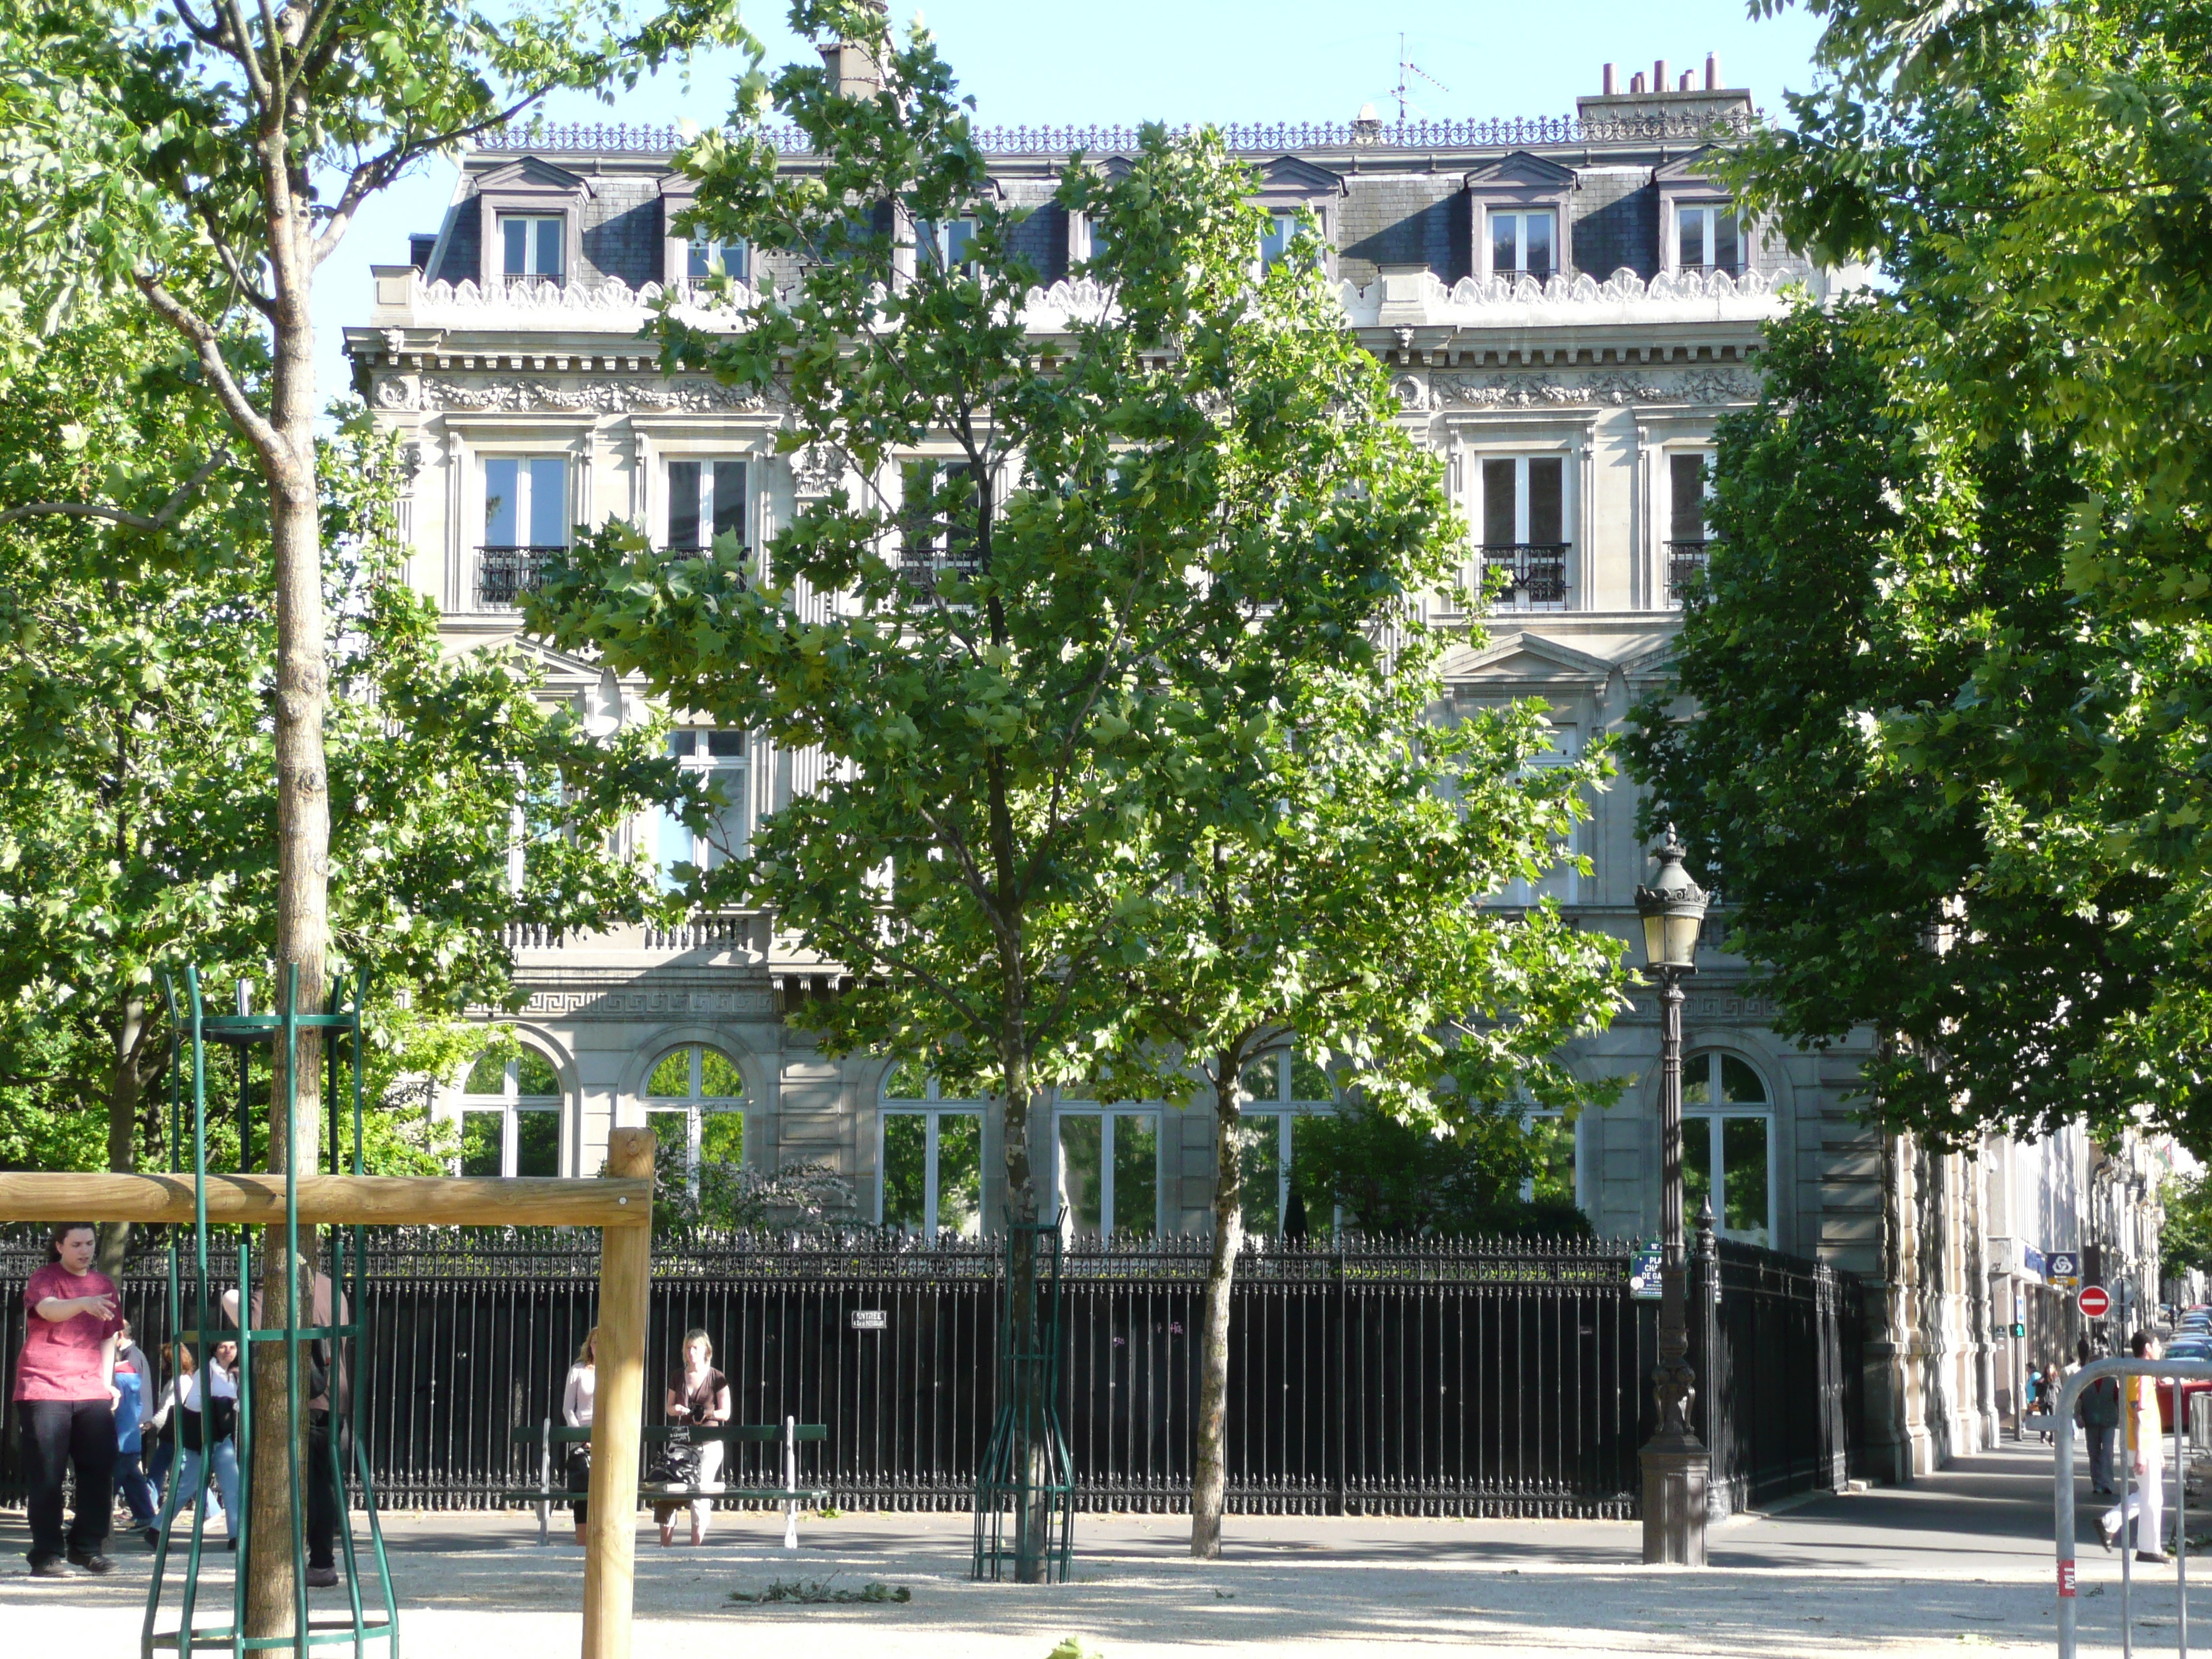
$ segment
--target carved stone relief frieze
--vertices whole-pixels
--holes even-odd
[[[778,1011],[775,993],[766,989],[718,992],[676,990],[599,992],[534,992],[524,1007],[525,1014],[598,1018],[700,1017],[743,1018],[771,1017]]]
[[[702,379],[644,379],[556,380],[510,376],[422,376],[417,395],[406,386],[408,375],[386,376],[378,387],[379,405],[392,410],[419,407],[434,410],[481,411],[594,411],[616,415],[634,410],[701,412],[760,410],[770,406],[769,399],[761,392],[743,391]]]

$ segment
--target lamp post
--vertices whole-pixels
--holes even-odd
[[[1710,897],[1682,868],[1683,851],[1672,824],[1654,855],[1662,867],[1652,884],[1637,889],[1637,907],[1643,921],[1647,967],[1659,986],[1662,1023],[1662,1298],[1654,1393],[1660,1416],[1658,1429],[1640,1452],[1643,1479],[1644,1559],[1646,1563],[1703,1566],[1705,1563],[1706,1490],[1711,1454],[1690,1424],[1696,1377],[1688,1360],[1682,1161],[1682,981],[1695,971],[1695,948]]]

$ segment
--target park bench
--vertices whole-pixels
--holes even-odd
[[[822,1508],[831,1496],[828,1488],[799,1486],[798,1446],[800,1442],[827,1440],[827,1426],[820,1424],[802,1424],[787,1416],[781,1425],[647,1425],[641,1431],[645,1443],[722,1442],[726,1444],[781,1443],[781,1485],[773,1486],[742,1486],[722,1480],[708,1486],[640,1481],[636,1489],[640,1500],[660,1503],[689,1503],[696,1500],[781,1503],[786,1515],[785,1548],[797,1550],[797,1517],[801,1508]],[[556,1425],[549,1417],[535,1426],[523,1425],[513,1431],[516,1443],[536,1444],[539,1449],[538,1485],[502,1490],[502,1502],[533,1504],[538,1510],[540,1545],[550,1542],[550,1513],[553,1504],[588,1501],[590,1492],[556,1488],[554,1484],[554,1447],[590,1443],[592,1430]]]

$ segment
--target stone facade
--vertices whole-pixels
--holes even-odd
[[[1580,123],[1538,123],[1532,142],[1461,142],[1382,130],[1249,152],[1267,203],[1317,213],[1349,325],[1389,369],[1407,425],[1439,453],[1475,537],[1556,560],[1475,626],[1449,592],[1428,597],[1429,621],[1467,637],[1445,665],[1455,702],[1543,698],[1565,753],[1613,728],[1662,678],[1676,623],[1675,574],[1701,554],[1701,517],[1680,493],[1723,414],[1754,398],[1761,334],[1792,283],[1825,298],[1836,280],[1729,218],[1732,252],[1684,264],[1701,212],[1728,213],[1723,194],[1702,174],[1704,120],[1750,118],[1748,94],[1714,91],[1586,100]],[[744,539],[759,549],[823,477],[808,455],[776,456],[779,407],[699,379],[660,377],[637,333],[653,300],[685,283],[684,249],[667,234],[687,185],[669,173],[666,151],[628,142],[523,149],[517,139],[465,157],[447,219],[416,264],[377,268],[375,308],[346,338],[362,391],[410,448],[410,579],[443,605],[453,649],[508,641],[515,623],[482,550],[499,542],[491,477],[562,493],[548,524],[631,518],[660,540],[678,466],[690,460],[745,463]],[[1992,1267],[1983,1195],[1995,1158],[1933,1158],[1862,1123],[1853,1092],[1866,1039],[1806,1053],[1778,1037],[1737,962],[1713,949],[1688,990],[1685,1053],[1708,1110],[1690,1119],[1726,1231],[1860,1272],[1881,1306],[1870,1384],[1899,1474],[1989,1438],[2000,1412],[1990,1307],[2022,1258]],[[888,1057],[824,1057],[781,1016],[835,977],[759,916],[723,916],[671,932],[617,928],[585,939],[520,941],[528,1004],[514,1024],[550,1065],[562,1171],[595,1170],[610,1130],[669,1104],[649,1083],[666,1055],[695,1044],[726,1054],[742,1077],[745,1161],[765,1170],[822,1160],[850,1178],[862,1219],[884,1204]],[[1658,1224],[1656,1002],[1646,994],[1606,1033],[1575,1045],[1574,1065],[1628,1083],[1616,1108],[1587,1114],[1571,1133],[1577,1197],[1603,1234],[1650,1236]],[[1036,204],[1030,326],[1046,333],[1103,303],[1089,283],[1065,279],[1085,233],[1048,200],[1066,152],[1016,143],[994,162],[1006,198]],[[1592,871],[1547,884],[1585,926],[1634,936],[1633,891],[1649,868],[1626,787],[1601,795],[1578,844]],[[1206,1226],[1212,1162],[1206,1122],[1169,1111],[1126,1133],[1152,1161],[1150,1221],[1167,1231]],[[732,733],[718,763],[748,824],[811,786],[816,759]],[[501,266],[508,214],[553,221],[567,257],[550,279],[518,280]],[[617,718],[631,696],[588,664],[541,653],[558,694]],[[981,1213],[996,1211],[997,1125],[987,1111],[979,1127]],[[744,276],[757,290],[793,276],[766,261]],[[956,1155],[932,1127],[928,1169]],[[1486,553],[1472,545],[1465,575],[1479,586]],[[2040,1247],[2060,1245],[2056,1218],[2041,1220]]]

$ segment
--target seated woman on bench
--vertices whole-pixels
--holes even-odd
[[[728,1423],[732,1411],[727,1378],[712,1366],[713,1343],[704,1329],[692,1328],[684,1335],[683,1367],[668,1385],[664,1404],[671,1424],[716,1427]],[[701,1491],[717,1489],[725,1447],[720,1439],[709,1439],[697,1444],[697,1471],[693,1485]],[[713,1502],[704,1498],[691,1501],[691,1543],[696,1547],[705,1541]],[[666,1503],[654,1504],[663,1547],[673,1545],[673,1515],[680,1504]]]

